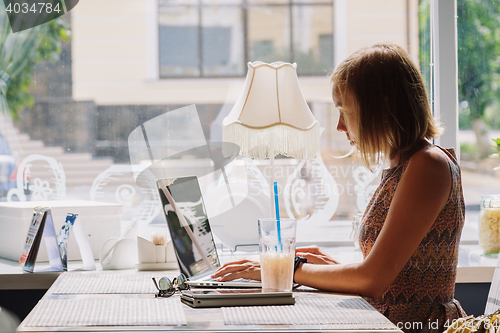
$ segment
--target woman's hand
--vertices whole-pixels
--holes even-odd
[[[211,277],[220,281],[230,281],[236,279],[242,278],[254,280],[261,280],[261,270],[259,262],[248,259],[243,259],[231,262],[225,264],[214,273]],[[296,255],[307,258],[308,263],[324,265],[339,264],[339,263],[316,246],[311,246],[307,247],[296,248]]]
[[[216,271],[211,277],[220,281],[229,281],[241,278],[255,280],[261,280],[261,274],[260,263],[258,262],[247,259],[243,259],[231,262],[225,264]]]
[[[307,247],[296,248],[296,256],[306,257],[308,263],[325,265],[334,264],[340,264],[330,256],[324,252],[317,246],[311,246]]]

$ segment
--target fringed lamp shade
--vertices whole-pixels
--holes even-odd
[[[253,63],[248,63],[248,71],[243,92],[236,102],[230,113],[223,121],[223,141],[237,144],[240,148],[243,156],[259,159],[271,158],[279,154],[299,159],[312,159],[320,152],[319,141],[320,133],[319,124],[310,110],[304,98],[298,82],[295,63],[274,62],[269,64],[258,61]]]

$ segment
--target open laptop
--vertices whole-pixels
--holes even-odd
[[[261,281],[241,280],[222,282],[214,280],[210,277],[221,265],[219,259],[198,181],[196,177],[177,178],[173,181],[166,179],[157,181],[160,197],[175,251],[180,270],[189,280],[189,285],[195,287],[254,288],[261,288]],[[182,210],[182,214],[177,213]]]

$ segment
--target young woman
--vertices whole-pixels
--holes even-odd
[[[351,144],[357,148],[364,163],[369,166],[387,159],[391,167],[383,171],[382,179],[363,216],[360,229],[360,246],[365,259],[360,263],[340,264],[317,247],[298,248],[296,252],[308,260],[295,271],[294,282],[320,289],[361,295],[399,327],[428,331],[432,330],[443,331],[445,324],[466,315],[454,297],[454,288],[460,236],[464,221],[464,206],[460,170],[453,150],[434,146],[430,141],[441,133],[441,129],[433,120],[421,75],[404,50],[393,43],[377,43],[359,50],[342,62],[331,76],[333,99],[340,113],[337,130],[345,133]],[[223,281],[242,277],[260,279],[259,263],[245,259],[224,265],[213,276]]]

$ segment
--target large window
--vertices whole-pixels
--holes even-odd
[[[132,131],[155,117],[192,104],[196,105],[202,134],[208,142],[222,139],[222,122],[242,90],[248,62],[258,61],[271,62],[275,61],[296,62],[301,89],[314,115],[323,129],[321,137],[322,160],[305,163],[279,157],[275,161],[283,172],[276,177],[284,189],[290,174],[295,173],[297,183],[314,183],[317,170],[328,172],[338,191],[338,204],[335,211],[320,216],[325,232],[316,233],[313,227],[306,242],[324,244],[339,240],[348,241],[354,216],[363,210],[363,203],[376,185],[378,176],[364,173],[355,157],[337,159],[351,148],[344,134],[336,131],[338,112],[333,106],[328,75],[337,63],[359,48],[381,40],[388,40],[404,46],[430,82],[433,63],[429,55],[431,42],[429,21],[430,7],[425,1],[372,0],[132,0],[124,2],[120,0],[86,0],[79,3],[65,19],[63,30],[69,38],[56,45],[46,45],[43,35],[37,36],[41,53],[34,70],[28,73],[33,83],[29,87],[19,84],[25,77],[6,77],[0,71],[0,83],[7,82],[18,89],[16,96],[9,95],[9,106],[14,118],[7,110],[3,115],[0,150],[2,161],[0,172],[0,200],[7,201],[9,191],[14,188],[28,200],[45,197],[50,200],[57,194],[46,159],[31,163],[28,171],[19,170],[19,165],[33,154],[48,156],[61,163],[65,176],[63,200],[97,200],[123,203],[123,228],[136,215],[142,219],[141,235],[150,237],[149,229],[165,223],[164,217],[147,208],[152,199],[137,186],[131,172],[127,138]],[[269,161],[247,161],[239,158],[238,164],[226,169],[228,177],[252,174],[259,182],[269,174]],[[225,181],[220,173],[199,180],[204,195]],[[478,185],[473,193],[465,186],[467,208],[478,205],[481,190]],[[310,186],[312,192],[302,197],[299,206],[315,209],[316,187]],[[21,59],[33,54],[28,48],[10,52]],[[188,169],[197,167],[192,159],[186,158],[176,162]],[[472,184],[475,174],[464,165],[464,184],[470,171]],[[296,215],[307,225],[308,210]],[[456,110],[441,119],[444,123],[457,115]],[[487,186],[496,176],[481,177]],[[282,217],[288,215],[281,195]],[[28,88],[34,99],[25,96]],[[207,194],[206,205],[212,205]],[[454,126],[446,123],[447,131]],[[173,141],[181,137],[172,134]],[[52,37],[62,35],[53,31]]]
[[[333,59],[333,0],[284,1],[256,0],[189,0],[169,1],[159,0],[159,58],[161,78],[184,77],[220,77],[243,76],[246,72],[246,62],[257,60],[270,63],[274,61],[297,62],[300,75],[324,75],[331,70]]]
[[[460,152],[466,205],[467,220],[471,231],[469,238],[477,238],[477,233],[481,196],[499,194],[500,182],[500,173],[493,168],[500,164],[500,160],[489,156],[497,151],[493,139],[500,138],[500,101],[499,97],[500,77],[500,62],[498,56],[500,49],[500,24],[498,18],[500,14],[500,6],[497,2],[483,1],[457,0],[458,67],[458,90],[459,108],[458,112]]]

